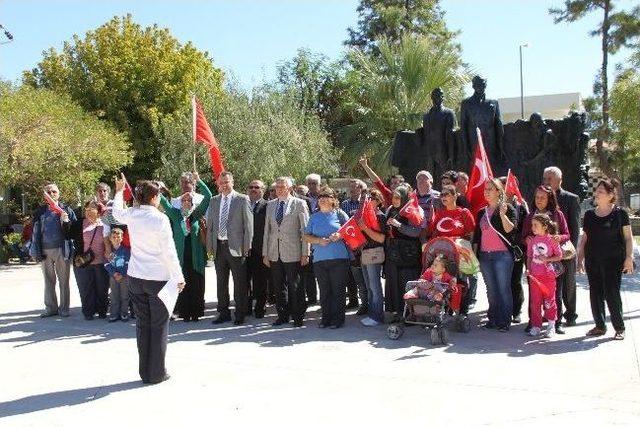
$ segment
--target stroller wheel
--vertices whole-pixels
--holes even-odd
[[[440,343],[444,345],[448,344],[448,331],[445,329],[443,328],[438,331],[438,332]]]
[[[440,338],[438,329],[434,328],[430,330],[430,340],[432,345],[436,345],[440,344]]]
[[[404,331],[404,326],[400,324],[393,324],[388,326],[387,331],[387,335],[389,339],[396,340],[398,339],[403,335]]]
[[[457,330],[460,332],[466,333],[470,331],[470,319],[466,316],[459,316],[456,322]]]

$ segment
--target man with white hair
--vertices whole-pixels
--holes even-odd
[[[192,205],[194,210],[201,202],[204,198],[203,194],[196,193],[196,182],[194,179],[192,172],[184,172],[180,178],[180,182],[181,194],[177,197],[172,198],[171,202],[172,206],[181,209],[182,207],[182,197],[185,193],[189,193],[191,196]]]
[[[40,317],[48,317],[58,315],[62,317],[68,317],[70,300],[69,285],[70,266],[73,255],[73,241],[68,237],[71,224],[77,220],[73,210],[59,201],[60,195],[59,189],[55,183],[51,183],[44,186],[44,191],[48,197],[49,201],[37,209],[33,214],[33,231],[31,240],[30,255],[37,261],[41,262],[45,283],[44,295],[45,311],[41,313]],[[58,304],[55,287],[56,283],[56,276],[59,283],[60,293],[60,304]]]
[[[544,184],[549,186],[556,194],[559,209],[564,215],[568,226],[571,243],[577,248],[580,231],[580,208],[579,197],[575,194],[565,190],[562,187],[562,173],[561,169],[555,166],[544,168],[543,179]],[[556,332],[560,334],[564,334],[561,325],[561,318],[564,317],[566,326],[575,326],[577,317],[576,308],[576,258],[562,261],[565,271],[556,281],[556,302],[558,310],[558,320],[556,323]],[[563,302],[565,310],[563,314],[562,307]]]
[[[321,179],[321,175],[313,173],[308,175],[307,175],[305,179],[308,190],[307,197],[311,198],[311,207],[312,209],[310,213],[312,213],[316,211],[318,207],[318,196],[320,191]]]

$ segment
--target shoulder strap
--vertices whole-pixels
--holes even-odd
[[[487,219],[488,224],[496,233],[510,249],[513,249],[513,246],[503,234],[496,230],[492,223],[491,224],[491,219],[488,215],[488,212],[485,208],[485,215],[484,215]]]

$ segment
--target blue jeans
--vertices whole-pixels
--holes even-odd
[[[495,252],[481,252],[479,257],[481,273],[482,273],[486,287],[489,305],[488,314],[488,319],[490,323],[498,327],[509,327],[511,320],[513,305],[511,287],[511,277],[514,263],[512,255],[509,251],[497,251]]]
[[[367,290],[368,300],[368,315],[370,318],[379,322],[383,322],[384,318],[383,307],[383,293],[381,279],[382,264],[370,264],[366,265],[362,265],[362,271]]]

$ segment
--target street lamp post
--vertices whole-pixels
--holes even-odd
[[[530,43],[519,44],[519,49],[520,71],[520,92],[521,114],[521,118],[524,119],[524,103],[523,80],[523,58],[522,51],[523,47],[528,47]]]

